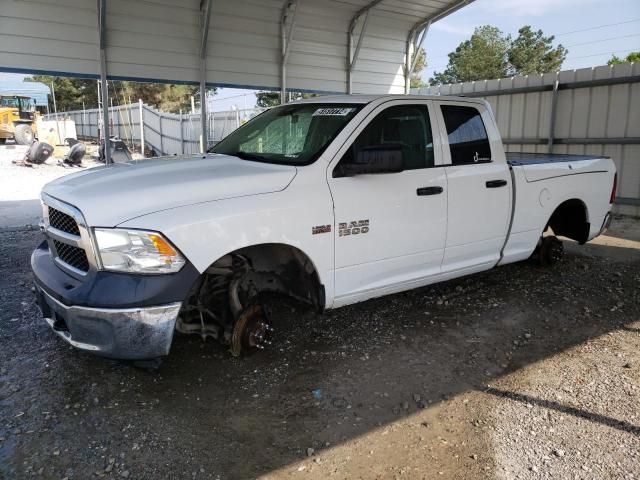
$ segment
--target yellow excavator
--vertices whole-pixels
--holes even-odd
[[[7,139],[14,139],[17,144],[24,145],[31,145],[34,139],[37,135],[36,126],[37,118],[38,114],[35,108],[35,100],[27,96],[11,95],[10,96],[0,95],[0,144],[4,144]]]

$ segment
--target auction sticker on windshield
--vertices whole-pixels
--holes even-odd
[[[354,108],[318,108],[313,114],[313,116],[345,116],[354,111]]]

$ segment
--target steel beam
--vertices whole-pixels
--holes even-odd
[[[464,0],[457,3],[452,6],[437,12],[416,23],[409,32],[407,37],[405,51],[405,64],[404,68],[405,82],[405,94],[410,94],[410,78],[416,65],[418,54],[418,50],[426,38],[426,34],[431,24],[451,14],[473,2],[475,0]]]
[[[102,135],[104,144],[105,160],[105,164],[110,164],[111,160],[109,122],[109,111],[106,56],[106,0],[97,0],[98,14],[99,55],[100,71],[101,97],[102,104],[103,128]]]
[[[287,91],[286,78],[286,67],[290,51],[290,47],[293,36],[299,4],[299,0],[286,0],[282,9],[280,24],[281,34],[281,81],[280,98],[281,104],[286,103],[286,95]],[[287,31],[287,20],[293,7],[293,11],[289,27]]]
[[[558,91],[559,83],[558,75],[556,75],[556,79],[553,85],[552,95],[551,102],[550,117],[548,138],[547,149],[550,154],[553,152],[553,148],[555,135],[555,128],[557,112],[558,95]]]
[[[200,115],[201,125],[201,146],[200,144],[201,153],[206,153],[208,146],[208,128],[207,109],[206,86],[206,66],[207,46],[211,12],[211,4],[212,0],[201,0],[200,4],[201,20],[201,37],[199,53],[200,69],[200,95],[201,111]]]
[[[347,65],[347,93],[352,94],[352,76],[358,59],[361,46],[367,29],[369,14],[373,7],[379,4],[383,0],[373,0],[367,5],[356,12],[352,18],[350,24],[348,34]],[[363,15],[365,16],[356,47],[355,52],[353,51],[354,33],[359,20]]]
[[[636,76],[609,78],[605,79],[590,80],[561,83],[558,84],[558,91],[582,88],[589,88],[603,86],[609,86],[636,83],[640,83],[640,76]],[[554,89],[554,84],[547,84],[532,86],[494,90],[479,91],[456,94],[450,94],[453,95],[462,96],[471,98],[529,93],[551,91]]]

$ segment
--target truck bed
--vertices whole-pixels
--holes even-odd
[[[507,162],[512,167],[522,169],[525,177],[528,182],[532,182],[571,175],[590,173],[606,172],[610,161],[608,157],[592,155],[577,155],[555,154],[533,153],[506,153]]]
[[[602,156],[590,155],[554,154],[536,153],[524,153],[514,152],[510,153],[506,152],[506,157],[508,164],[514,166],[524,166],[538,164],[542,164],[561,163],[582,161],[591,160],[596,160],[606,158]]]

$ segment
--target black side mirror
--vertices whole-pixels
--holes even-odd
[[[364,148],[356,153],[355,162],[341,163],[334,172],[334,177],[341,177],[370,174],[397,173],[403,171],[403,154],[401,146],[396,145],[377,145]]]

